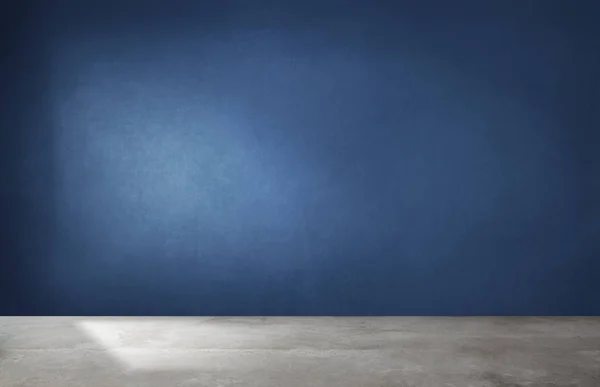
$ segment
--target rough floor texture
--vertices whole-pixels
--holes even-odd
[[[254,387],[334,386],[397,387],[449,386],[454,387],[567,387],[600,387],[600,318],[289,318],[20,318],[0,317],[0,386],[5,387],[101,387],[241,386]]]

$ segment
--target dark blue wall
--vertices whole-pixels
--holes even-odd
[[[599,314],[600,308],[599,220],[599,46],[594,38],[597,9],[583,1],[576,6],[557,1],[439,2],[350,3],[330,1],[289,4],[282,2],[198,2],[101,2],[96,5],[64,0],[48,5],[27,7],[16,17],[3,75],[11,87],[5,98],[17,101],[7,111],[3,146],[7,176],[3,191],[5,251],[2,312],[10,314],[207,314],[246,315]]]

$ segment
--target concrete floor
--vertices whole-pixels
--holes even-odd
[[[600,387],[600,318],[225,318],[22,318],[0,317],[0,386],[5,387],[109,387],[243,386],[248,387],[340,386],[395,387],[447,386],[454,387],[551,387]]]

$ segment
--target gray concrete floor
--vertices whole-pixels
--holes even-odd
[[[328,386],[401,387],[441,386],[460,387],[551,387],[600,387],[600,318],[308,318],[24,318],[0,317],[0,386],[5,387],[106,387],[237,386],[260,387]]]

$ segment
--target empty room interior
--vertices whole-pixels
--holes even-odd
[[[380,1],[106,0],[25,0],[2,3],[0,181],[0,387],[222,387],[226,386],[463,387],[599,387],[600,383],[600,4],[595,1]]]

